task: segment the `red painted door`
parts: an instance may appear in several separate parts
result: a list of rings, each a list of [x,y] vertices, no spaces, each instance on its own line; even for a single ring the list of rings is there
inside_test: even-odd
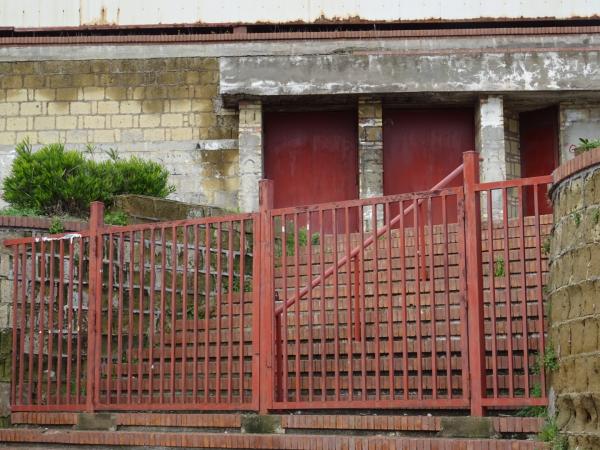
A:
[[[467,108],[453,109],[385,109],[383,134],[384,150],[384,194],[389,195],[428,190],[440,181],[462,163],[462,153],[474,149],[474,111]],[[447,220],[456,221],[456,204],[452,201],[447,207]],[[441,205],[432,205],[434,219],[438,224],[442,218]],[[462,177],[458,177],[449,185],[456,186],[462,185]]]
[[[267,112],[264,116],[264,150],[265,172],[267,178],[274,180],[274,204],[276,208],[354,199],[358,199],[358,182],[357,116],[356,111],[313,111],[309,112]]]
[[[556,107],[552,107],[521,113],[519,118],[520,125],[521,174],[522,178],[548,175],[557,167],[558,161],[558,112]],[[547,189],[539,189],[538,194],[538,206],[541,214],[548,214],[553,211],[547,197]],[[535,211],[534,196],[533,191],[529,190],[524,193],[525,210],[527,215],[533,215]]]

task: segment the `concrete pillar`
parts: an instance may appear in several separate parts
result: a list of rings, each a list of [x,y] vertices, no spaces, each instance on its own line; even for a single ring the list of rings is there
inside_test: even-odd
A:
[[[359,192],[360,198],[371,198],[383,195],[383,149],[382,126],[382,103],[380,99],[371,97],[361,97],[358,104],[359,184]],[[371,230],[372,211],[367,208],[363,212],[363,221],[365,230]],[[378,225],[382,225],[383,217],[383,209],[378,207],[377,216]]]
[[[486,182],[506,180],[507,176],[506,146],[505,133],[504,108],[502,96],[486,96],[480,97],[476,114],[476,148],[481,157],[480,170],[480,178],[482,182]]]
[[[239,209],[243,212],[252,212],[258,210],[259,198],[259,180],[264,177],[263,162],[263,138],[262,115],[262,105],[260,101],[241,101],[239,104],[239,161],[240,189],[238,199]]]
[[[589,139],[596,139],[600,138],[600,103],[594,102],[570,101],[570,102],[560,102],[560,133],[559,137],[560,147],[559,151],[560,163],[564,163],[576,156],[572,150],[572,146],[578,146],[580,138]]]
[[[359,188],[360,198],[369,198],[383,195],[383,150],[382,127],[382,103],[380,99],[368,97],[360,97],[358,107],[359,169]]]

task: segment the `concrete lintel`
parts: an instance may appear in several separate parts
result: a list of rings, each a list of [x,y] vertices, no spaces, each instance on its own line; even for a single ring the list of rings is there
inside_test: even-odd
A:
[[[582,90],[600,89],[600,75],[597,52],[582,51],[576,52],[561,51],[543,52],[502,52],[448,53],[428,55],[383,53],[361,54],[230,57],[220,58],[220,91],[222,95],[261,96],[347,94],[377,94],[411,92],[499,92]]]

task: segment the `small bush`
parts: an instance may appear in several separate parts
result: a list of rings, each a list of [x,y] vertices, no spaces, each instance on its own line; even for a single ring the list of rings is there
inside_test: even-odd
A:
[[[173,192],[175,187],[168,185],[168,172],[160,164],[135,157],[128,159],[122,159],[113,151],[109,153],[110,159],[102,162],[96,162],[85,158],[83,153],[75,150],[66,150],[63,144],[50,144],[34,153],[28,141],[23,141],[15,147],[17,155],[12,165],[11,173],[5,179],[3,185],[3,197],[14,208],[34,210],[46,215],[59,215],[70,214],[76,216],[86,216],[91,201],[101,201],[110,206],[114,196],[121,194],[137,194],[164,197]]]
[[[47,231],[51,234],[57,234],[65,232],[64,227],[62,221],[58,218],[57,217],[53,217],[51,221],[51,223]]]
[[[123,226],[128,224],[128,217],[125,213],[116,211],[117,212],[109,212],[105,214],[104,219],[104,223],[108,225],[116,225]]]

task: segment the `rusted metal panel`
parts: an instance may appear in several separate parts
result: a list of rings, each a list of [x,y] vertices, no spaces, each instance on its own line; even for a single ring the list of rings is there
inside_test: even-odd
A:
[[[600,16],[600,5],[596,2],[581,0],[547,0],[543,2],[535,2],[520,0],[506,0],[502,2],[492,2],[484,0],[430,0],[419,2],[408,2],[401,0],[342,0],[333,2],[326,0],[308,0],[289,2],[282,2],[278,0],[265,0],[249,2],[245,0],[225,0],[217,2],[210,0],[200,0],[192,2],[187,0],[147,0],[143,2],[112,0],[54,0],[41,2],[37,0],[23,0],[16,6],[12,0],[1,0],[0,5],[0,26],[31,27],[52,27],[98,25],[132,25],[198,23],[286,23],[359,22],[483,20],[496,19],[527,19],[550,18],[562,19]]]
[[[274,180],[275,190],[274,207],[296,206],[324,202],[358,199],[358,169],[357,126],[356,111],[312,111],[310,112],[267,112],[264,117],[265,165],[266,178]]]

